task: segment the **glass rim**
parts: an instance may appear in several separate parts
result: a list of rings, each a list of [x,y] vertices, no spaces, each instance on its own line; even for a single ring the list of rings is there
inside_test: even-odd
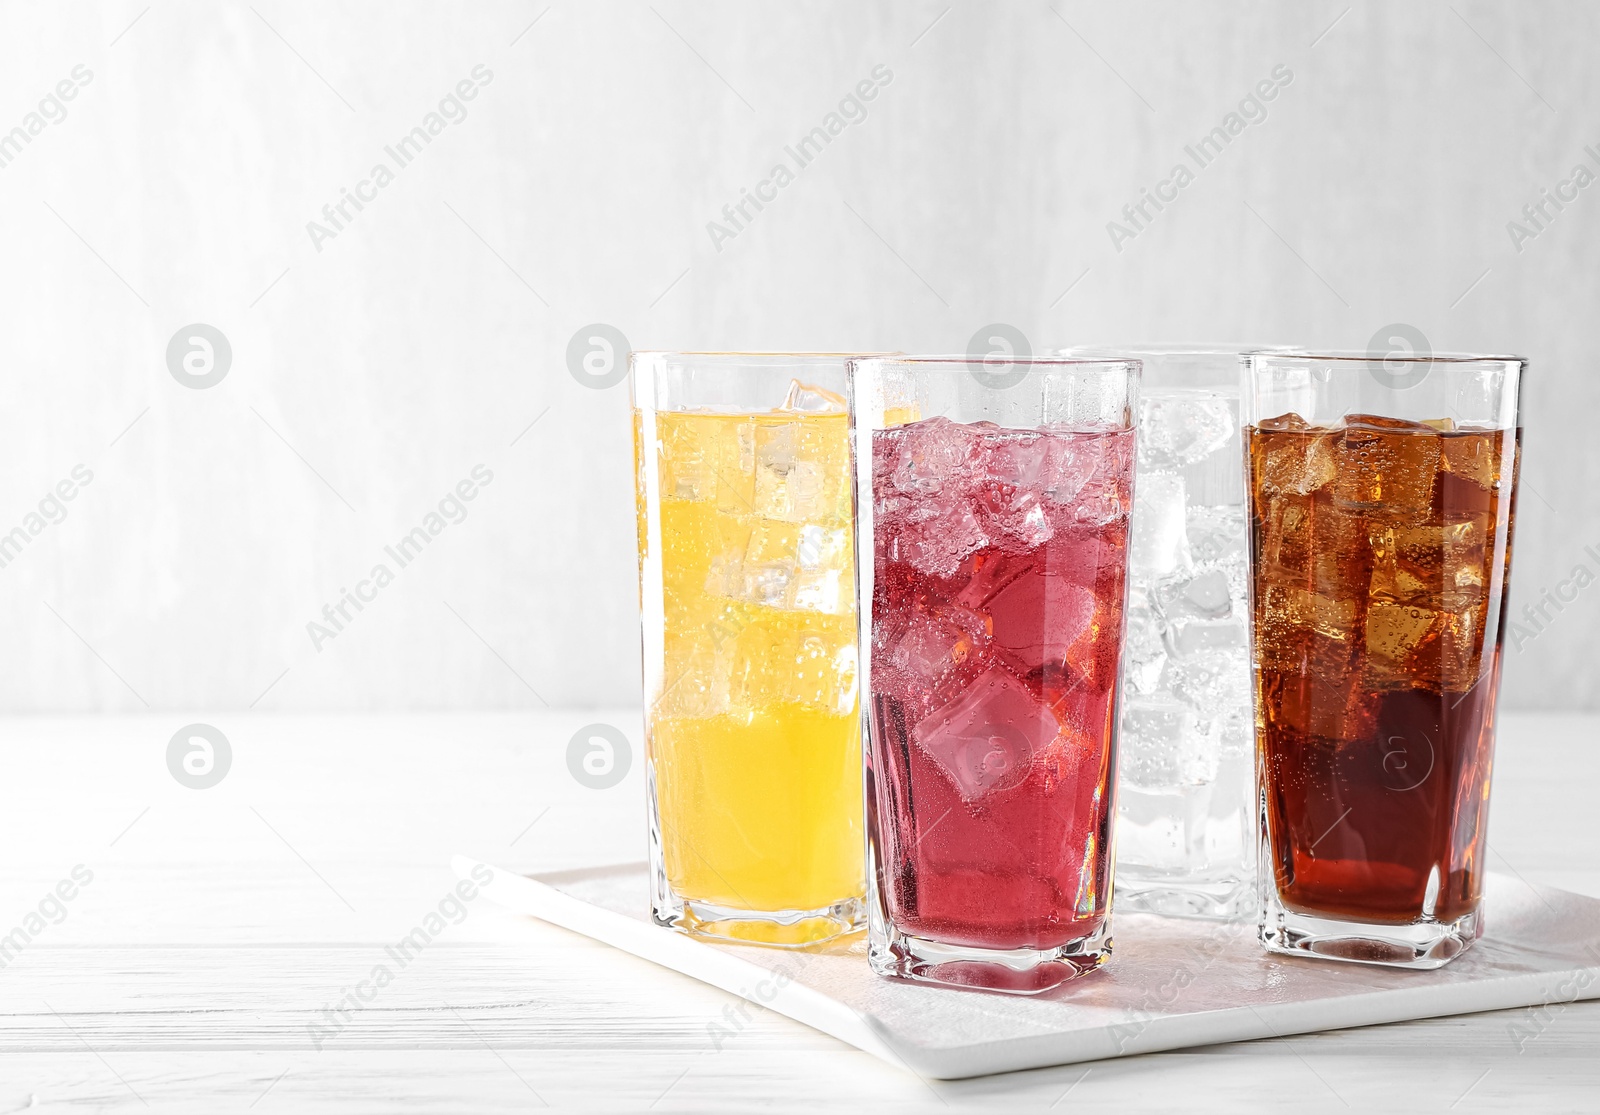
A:
[[[1128,357],[1156,356],[1237,356],[1284,353],[1298,351],[1292,346],[1237,342],[1146,342],[1120,345],[1096,344],[1059,347],[1051,350],[1054,354],[1114,357],[1125,353]]]
[[[1143,362],[1137,356],[1073,357],[1058,355],[1012,355],[993,353],[985,354],[904,355],[900,354],[875,354],[852,357],[849,363],[894,365],[941,366],[959,366],[963,371],[974,365],[1008,365],[1045,368],[1058,367],[1114,368],[1119,367],[1140,370]]]
[[[838,352],[796,351],[691,350],[685,351],[660,350],[631,350],[629,354],[630,361],[636,358],[718,360],[772,360],[841,362],[857,358],[870,358],[895,355],[891,353],[852,351]]]
[[[1388,353],[1354,350],[1332,350],[1320,351],[1301,349],[1291,349],[1282,351],[1255,351],[1243,355],[1273,360],[1302,362],[1373,363],[1432,364],[1515,363],[1525,367],[1529,362],[1527,357],[1513,354],[1481,354],[1447,351],[1424,354]]]

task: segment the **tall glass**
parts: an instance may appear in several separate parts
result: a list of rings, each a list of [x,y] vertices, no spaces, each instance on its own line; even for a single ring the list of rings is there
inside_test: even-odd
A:
[[[1042,991],[1102,964],[1109,954],[1116,717],[1124,626],[1138,361],[914,357],[853,360],[852,402],[864,688],[868,698],[868,823],[872,877],[869,961],[879,975],[1028,994]]]
[[[1261,938],[1268,950],[1418,968],[1439,967],[1472,945],[1481,932],[1486,825],[1519,455],[1518,394],[1525,363],[1520,357],[1441,356],[1374,359],[1362,354],[1248,356],[1247,422],[1257,757],[1261,818]]]
[[[1119,908],[1171,915],[1232,919],[1253,916],[1256,905],[1256,825],[1247,622],[1248,596],[1240,405],[1241,354],[1262,346],[1189,344],[1139,345],[1110,349],[1099,346],[1064,350],[1064,356],[1132,355],[1144,362],[1139,413],[1138,492],[1133,511],[1128,640],[1123,671],[1117,835],[1116,892]]]
[[[807,945],[859,929],[864,919],[863,811],[845,358],[841,355],[634,352],[630,357],[634,414],[654,918],[658,923],[709,936],[784,946]]]

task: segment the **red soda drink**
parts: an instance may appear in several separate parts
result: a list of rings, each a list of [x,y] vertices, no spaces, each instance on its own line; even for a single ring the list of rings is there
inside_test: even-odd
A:
[[[871,433],[872,594],[870,619],[869,808],[881,913],[890,926],[887,949],[874,937],[874,965],[881,973],[1023,991],[1039,990],[1101,964],[1107,955],[1116,723],[1134,461],[1133,430],[1115,427],[1012,429],[935,417]]]

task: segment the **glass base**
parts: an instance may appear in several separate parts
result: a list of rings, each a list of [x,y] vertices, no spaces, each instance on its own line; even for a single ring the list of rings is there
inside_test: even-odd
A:
[[[1039,994],[1096,969],[1108,960],[1113,946],[1109,915],[1095,933],[1051,949],[989,949],[944,943],[899,932],[891,925],[879,926],[875,920],[868,948],[869,965],[876,974],[890,978],[1021,995]]]
[[[678,929],[691,935],[722,941],[787,948],[801,948],[820,944],[862,930],[865,926],[865,904],[861,898],[849,898],[822,908],[806,910],[753,911],[726,907],[706,902],[680,899],[670,894],[654,903],[654,921],[659,925]]]
[[[1155,877],[1143,877],[1118,865],[1115,887],[1115,901],[1118,909],[1128,912],[1151,913],[1165,916],[1223,920],[1239,920],[1251,918],[1257,911],[1255,878],[1211,881],[1174,880]]]
[[[794,949],[808,948],[861,932],[867,926],[866,899],[860,894],[844,897],[821,907],[760,910],[685,897],[677,893],[666,871],[654,767],[647,767],[650,787],[649,828],[651,911],[655,924],[709,940]],[[819,892],[828,893],[822,886],[811,886],[808,898]],[[728,890],[740,899],[737,889],[729,884]]]
[[[1358,922],[1295,912],[1284,907],[1273,892],[1268,891],[1260,927],[1260,942],[1269,952],[1383,966],[1422,969],[1439,969],[1470,948],[1483,933],[1482,906],[1450,922],[1425,920],[1403,925]]]

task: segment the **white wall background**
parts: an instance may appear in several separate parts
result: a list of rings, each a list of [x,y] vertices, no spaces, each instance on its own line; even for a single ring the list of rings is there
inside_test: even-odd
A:
[[[504,3],[118,3],[0,5],[0,133],[18,125],[80,63],[94,76],[0,174],[0,533],[12,529],[80,462],[94,479],[0,576],[0,707],[7,710],[420,708],[630,703],[638,681],[627,389],[581,386],[565,367],[567,341],[587,322],[615,324],[636,347],[963,350],[979,325],[1010,322],[1042,346],[1112,339],[1254,339],[1362,349],[1380,325],[1410,322],[1440,348],[1527,353],[1526,454],[1514,573],[1517,608],[1582,565],[1600,573],[1600,454],[1596,454],[1600,186],[1589,188],[1519,253],[1505,225],[1582,161],[1600,173],[1600,6],[1585,1],[1426,3],[907,3]],[[1600,587],[1590,587],[1508,661],[1505,699],[1516,707],[1594,707]],[[1280,63],[1295,76],[1274,103],[1149,229],[1116,252],[1104,227]],[[863,123],[849,128],[742,234],[716,251],[705,226],[881,62],[894,73]],[[479,463],[495,475],[478,499],[337,638],[315,649],[305,627]],[[319,253],[305,227],[480,63],[494,75],[468,109]],[[227,379],[204,391],[181,386],[165,367],[168,338],[193,321],[217,326],[234,349]]]

